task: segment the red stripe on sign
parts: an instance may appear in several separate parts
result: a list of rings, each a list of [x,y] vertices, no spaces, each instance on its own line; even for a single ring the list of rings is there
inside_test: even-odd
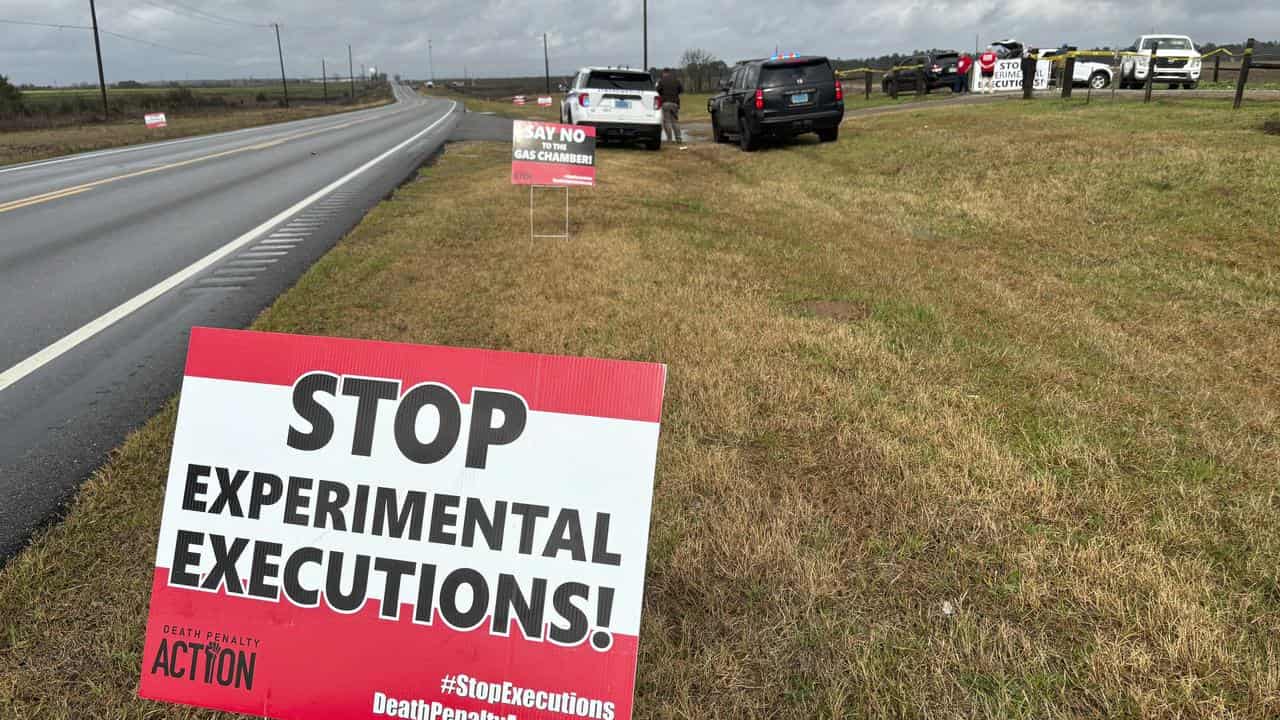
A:
[[[666,372],[664,364],[419,345],[377,341],[194,327],[191,332],[185,376],[291,386],[303,374],[315,371],[399,380],[405,388],[424,382],[440,382],[452,388],[464,402],[469,404],[473,387],[509,390],[522,395],[531,410],[659,423]]]
[[[585,645],[569,648],[517,638],[494,637],[483,630],[463,632],[450,629],[438,619],[432,626],[378,619],[376,600],[350,616],[322,608],[307,608],[169,587],[167,569],[156,568],[138,692],[144,698],[207,707],[288,720],[401,716],[374,712],[375,692],[393,700],[433,702],[454,710],[487,711],[503,719],[512,714],[521,720],[553,720],[604,717],[601,705],[613,702],[613,717],[624,720],[631,718],[638,642],[637,636],[614,635],[611,649],[600,653]],[[506,703],[460,697],[459,685],[472,679],[495,685],[500,693],[509,682],[520,699]],[[527,706],[526,700],[548,702],[554,694],[562,707],[570,694],[585,699],[588,713],[551,711]]]

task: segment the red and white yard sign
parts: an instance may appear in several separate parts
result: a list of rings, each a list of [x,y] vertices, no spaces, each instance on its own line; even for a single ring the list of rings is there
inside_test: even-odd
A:
[[[596,131],[595,127],[516,120],[513,126],[512,184],[522,185],[562,185],[595,186],[595,165]]]
[[[666,367],[654,364],[198,328],[191,335],[164,504],[139,692],[142,697],[280,718],[623,719],[631,718],[652,487]]]
[[[539,96],[537,99],[537,105],[544,107],[549,107],[553,104],[553,99],[549,96]]]
[[[522,95],[513,96],[513,104],[518,105],[526,105],[526,97]]]
[[[167,127],[167,121],[165,113],[148,113],[144,115],[144,121],[147,128],[152,129],[163,128]]]

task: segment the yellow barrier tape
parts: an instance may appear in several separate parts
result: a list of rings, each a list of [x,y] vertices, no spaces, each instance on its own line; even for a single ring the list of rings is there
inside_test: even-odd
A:
[[[1211,57],[1215,55],[1222,54],[1226,55],[1230,57],[1234,57],[1236,56],[1225,48],[1219,48],[1208,53],[1201,54],[1202,59]]]

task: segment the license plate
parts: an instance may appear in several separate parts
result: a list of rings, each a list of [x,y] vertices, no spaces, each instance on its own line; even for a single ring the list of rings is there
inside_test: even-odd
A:
[[[614,107],[617,109],[629,109],[631,104],[630,105],[630,101],[624,100],[614,100]]]
[[[809,102],[810,97],[808,93],[800,93],[791,95],[791,100],[792,104],[800,104]]]

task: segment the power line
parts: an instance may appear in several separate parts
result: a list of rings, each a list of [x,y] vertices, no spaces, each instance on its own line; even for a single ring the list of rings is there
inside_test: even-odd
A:
[[[100,33],[125,40],[177,53],[197,56],[229,63],[234,64],[235,62],[228,59],[194,51],[181,49],[130,36],[100,28]]]
[[[182,11],[176,8],[161,4],[152,0],[141,0],[146,4],[177,16],[187,20],[196,20],[213,23],[217,24],[224,27],[240,27],[237,24]]]
[[[100,27],[99,32],[105,35],[109,35],[119,39],[181,54],[197,56],[232,64],[238,64],[238,62],[225,58],[190,50],[177,48],[105,29]],[[29,21],[0,19],[0,23],[6,24],[41,27],[56,29],[93,30],[92,26],[68,24],[48,23]]]
[[[265,23],[257,23],[241,20],[220,15],[192,7],[176,0],[166,0],[170,4],[197,16],[201,16],[221,23],[248,27],[263,28],[268,28],[272,25]],[[151,4],[170,9],[151,0],[144,0]]]
[[[91,26],[80,25],[62,24],[48,23],[29,21],[0,19],[0,23],[18,25],[33,26],[60,29],[92,30]]]

